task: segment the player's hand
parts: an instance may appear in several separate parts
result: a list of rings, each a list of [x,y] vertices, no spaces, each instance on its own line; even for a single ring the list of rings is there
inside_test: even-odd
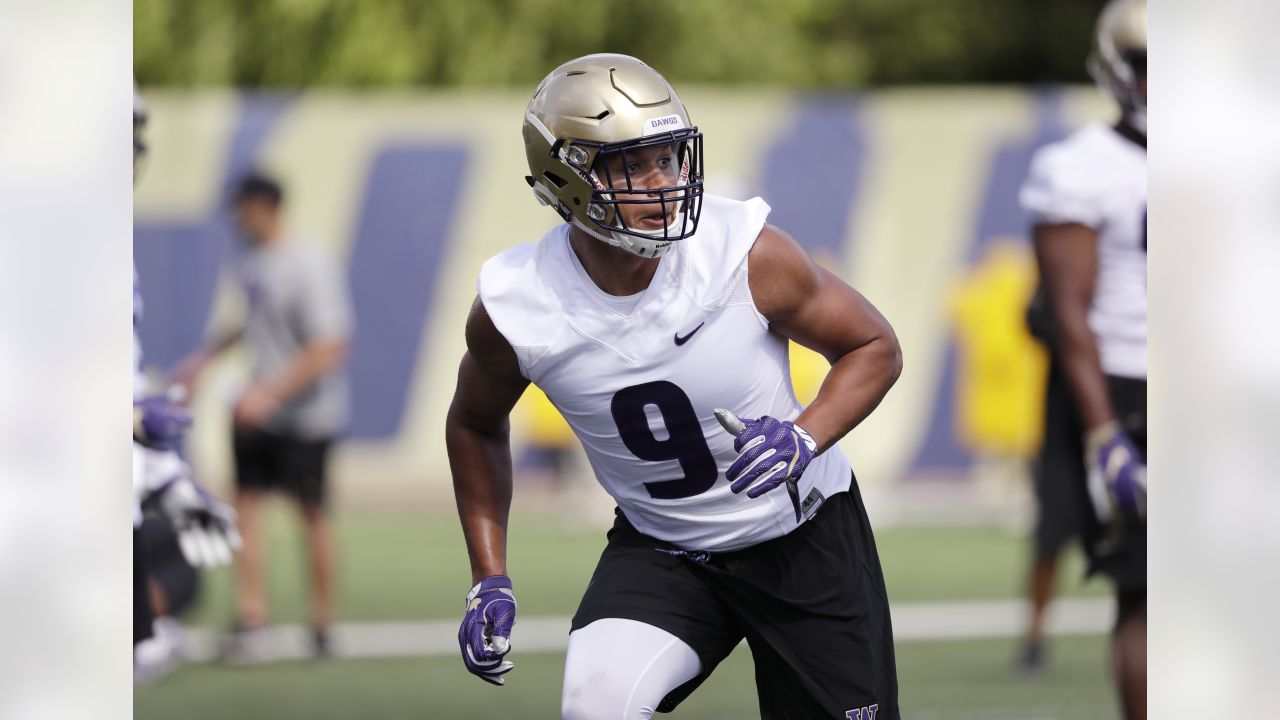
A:
[[[466,612],[459,631],[459,640],[464,664],[468,671],[495,685],[504,685],[503,675],[513,668],[514,664],[503,659],[510,649],[510,636],[516,617],[516,602],[510,579],[505,576],[491,576],[483,580],[471,589],[466,598]]]
[[[735,437],[734,449],[740,454],[726,472],[732,493],[745,492],[749,498],[757,498],[785,483],[792,498],[798,522],[800,518],[800,509],[797,483],[807,466],[817,454],[815,441],[804,429],[789,421],[783,421],[767,416],[756,419],[740,419],[729,410],[715,409],[715,414],[722,427]]]
[[[179,404],[172,393],[151,395],[135,401],[134,408],[135,415],[134,434],[136,441],[147,447],[160,450],[171,450],[177,447],[185,433],[192,423],[192,418],[188,409]]]
[[[242,542],[235,524],[236,514],[233,509],[207,493],[188,477],[180,477],[171,481],[159,489],[159,508],[172,524],[178,539],[180,548],[186,560],[194,567],[213,567],[231,563],[233,553],[241,548]]]
[[[254,426],[259,426],[266,422],[279,408],[280,402],[276,394],[260,383],[249,387],[237,403],[234,412],[234,419],[239,425]]]
[[[1100,521],[1105,523],[1110,521],[1114,507],[1145,517],[1146,505],[1146,480],[1147,470],[1136,448],[1118,423],[1113,421],[1090,430],[1086,435],[1086,453],[1087,481],[1090,496]]]

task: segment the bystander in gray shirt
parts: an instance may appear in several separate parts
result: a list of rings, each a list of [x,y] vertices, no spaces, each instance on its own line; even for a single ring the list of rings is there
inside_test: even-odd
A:
[[[307,246],[304,240],[290,234],[270,246],[247,249],[237,264],[236,273],[245,293],[244,343],[250,355],[254,381],[278,375],[306,345],[316,340],[346,341],[352,331],[352,314],[346,284],[335,265]],[[285,403],[264,425],[269,431],[310,439],[333,437],[344,430],[348,421],[349,393],[344,369],[339,368],[325,375]]]

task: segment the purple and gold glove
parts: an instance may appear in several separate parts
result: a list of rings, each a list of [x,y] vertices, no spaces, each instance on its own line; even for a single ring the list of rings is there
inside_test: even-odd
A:
[[[798,481],[807,466],[817,454],[815,441],[804,429],[789,421],[781,421],[768,416],[742,420],[729,410],[715,409],[715,414],[722,427],[735,437],[734,448],[740,455],[729,467],[726,474],[732,492],[740,493],[745,490],[749,498],[757,498],[785,483],[796,513],[796,521],[800,523],[801,515]]]
[[[134,435],[136,440],[147,447],[162,450],[174,450],[192,423],[190,412],[184,407],[178,404],[167,394],[158,394],[148,396],[136,401],[134,405],[135,412]]]
[[[1111,518],[1113,506],[1145,517],[1146,503],[1146,467],[1137,449],[1118,423],[1112,421],[1090,430],[1086,435],[1086,453],[1087,481],[1090,496],[1100,521],[1107,524]]]
[[[459,631],[459,640],[464,663],[468,671],[495,685],[503,685],[505,679],[501,676],[513,669],[514,664],[503,659],[510,649],[510,636],[516,617],[516,603],[510,579],[505,576],[492,576],[484,579],[470,590],[466,599],[466,612]]]

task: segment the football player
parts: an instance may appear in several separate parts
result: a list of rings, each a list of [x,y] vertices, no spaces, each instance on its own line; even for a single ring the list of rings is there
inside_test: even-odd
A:
[[[190,565],[201,567],[227,564],[240,543],[231,508],[213,498],[194,481],[190,468],[178,453],[178,448],[191,422],[190,414],[181,403],[182,397],[170,392],[148,393],[146,378],[142,371],[142,349],[137,330],[142,316],[142,300],[135,272],[133,321],[135,358],[133,448],[134,537],[134,646],[152,637],[154,616],[148,579],[150,548],[146,536],[138,531],[142,524],[141,501],[148,498],[171,523],[183,556]],[[144,136],[147,119],[145,103],[135,89],[133,97],[133,146],[135,183],[146,148]],[[142,653],[147,658],[165,654],[151,651]]]
[[[672,709],[699,685],[743,638],[752,648],[761,713],[764,718],[898,718],[897,683],[888,602],[874,539],[849,462],[834,444],[871,414],[901,373],[901,350],[891,327],[869,301],[834,275],[818,268],[789,234],[766,223],[770,207],[759,197],[743,202],[703,194],[703,139],[674,90],[656,71],[632,56],[601,54],[574,59],[554,70],[538,86],[524,116],[523,132],[533,194],[566,221],[534,243],[515,247],[485,262],[466,329],[467,348],[446,425],[448,453],[473,575],[458,639],[466,669],[494,684],[503,684],[518,603],[506,562],[507,524],[512,490],[508,414],[529,383],[535,383],[560,410],[583,444],[598,480],[618,504],[613,530],[571,625],[561,707],[562,718],[643,718]],[[808,408],[797,403],[789,377],[788,341],[815,349],[832,364],[821,390]]]
[[[1112,0],[1098,20],[1089,70],[1119,104],[1120,118],[1112,125],[1092,124],[1036,153],[1020,201],[1034,219],[1033,235],[1051,327],[1053,357],[1047,409],[1046,439],[1040,460],[1042,482],[1064,487],[1086,517],[1080,529],[1092,572],[1102,572],[1113,580],[1118,597],[1118,618],[1111,642],[1115,673],[1126,718],[1146,718],[1146,470],[1145,463],[1147,355],[1146,234],[1147,175],[1146,152],[1146,0]]]

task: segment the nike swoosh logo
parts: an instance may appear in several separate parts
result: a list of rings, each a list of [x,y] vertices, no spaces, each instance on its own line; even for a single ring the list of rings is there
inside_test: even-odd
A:
[[[675,346],[681,346],[687,342],[693,335],[705,325],[705,321],[681,338],[677,332],[674,337]]]

